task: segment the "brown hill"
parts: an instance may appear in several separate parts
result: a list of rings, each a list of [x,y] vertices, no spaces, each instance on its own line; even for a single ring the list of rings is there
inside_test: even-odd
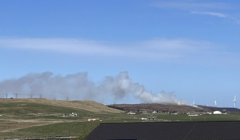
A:
[[[173,111],[177,111],[181,113],[182,112],[198,112],[211,111],[208,109],[204,109],[191,106],[181,105],[171,105],[155,104],[115,104],[113,105],[109,105],[109,107],[119,109],[125,111],[144,111],[142,110],[149,111],[168,111],[166,112]]]
[[[88,100],[76,101],[58,100],[54,100],[41,98],[42,99],[36,98],[20,98],[18,99],[0,99],[0,102],[5,103],[13,103],[20,102],[24,103],[25,102],[32,103],[36,103],[40,104],[49,105],[65,107],[74,108],[88,111],[98,113],[121,113],[122,111],[112,108],[110,108],[102,104],[92,101]]]

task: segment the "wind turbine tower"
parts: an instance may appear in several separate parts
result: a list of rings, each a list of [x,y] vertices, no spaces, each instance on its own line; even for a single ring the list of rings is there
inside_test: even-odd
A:
[[[236,108],[236,96],[235,94],[233,102],[234,104],[234,108]]]
[[[214,101],[215,107],[217,107],[217,101],[216,100]]]

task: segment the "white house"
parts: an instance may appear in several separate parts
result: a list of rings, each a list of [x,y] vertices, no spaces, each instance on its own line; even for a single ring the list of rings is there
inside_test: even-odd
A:
[[[157,112],[158,111],[153,111],[152,114],[156,114]]]
[[[213,114],[222,114],[222,112],[218,111],[213,111]]]
[[[172,115],[178,115],[178,112],[177,111],[173,111],[169,113]]]
[[[137,113],[131,111],[126,114],[133,115]]]
[[[68,115],[72,117],[77,117],[77,113],[71,112],[73,113]]]
[[[88,121],[94,121],[99,120],[99,118],[89,118]]]
[[[188,113],[188,116],[199,116],[199,114],[197,113]]]
[[[147,118],[141,118],[141,120],[147,120]]]

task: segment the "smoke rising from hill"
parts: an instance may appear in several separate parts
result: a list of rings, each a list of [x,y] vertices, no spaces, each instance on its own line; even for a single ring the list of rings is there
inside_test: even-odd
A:
[[[130,94],[131,95],[140,101],[144,103],[155,103],[168,104],[189,105],[186,101],[178,100],[173,94],[169,93],[162,92],[158,94],[153,94],[145,90],[143,85],[137,83],[133,83],[129,77],[128,72],[123,72],[119,73],[116,77],[107,76],[98,86],[93,81],[89,80],[87,72],[81,73],[71,74],[63,76],[61,75],[55,75],[50,72],[45,72],[38,74],[28,74],[24,76],[17,79],[11,79],[0,82],[0,93],[2,98],[8,93],[14,93],[30,95],[35,96],[40,94],[45,98],[49,98],[53,99],[55,97],[59,98],[60,97],[64,98],[69,97],[69,99],[83,99],[94,100],[100,102],[104,102],[104,100],[119,101],[126,97]]]

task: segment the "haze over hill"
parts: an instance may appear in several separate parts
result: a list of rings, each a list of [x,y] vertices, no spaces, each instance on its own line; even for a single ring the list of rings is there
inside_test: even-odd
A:
[[[160,104],[156,104],[152,103],[154,104],[120,104],[108,105],[109,107],[118,109],[126,111],[133,111],[137,112],[142,111],[147,111],[151,112],[156,111],[163,112],[176,111],[180,113],[193,112],[203,112],[210,111],[210,109],[206,108],[207,109],[203,109],[199,107],[190,106],[182,105],[172,105]]]
[[[143,103],[159,103],[164,104],[187,105],[191,105],[185,101],[177,99],[173,93],[167,93],[163,91],[158,94],[154,94],[150,92],[145,90],[144,86],[137,83],[133,83],[127,72],[120,72],[116,77],[110,76],[106,76],[103,81],[99,85],[89,79],[88,73],[84,72],[84,73],[69,74],[64,76],[60,75],[56,75],[50,72],[46,72],[42,73],[31,73],[16,79],[11,79],[5,80],[0,82],[0,96],[5,97],[6,93],[14,94],[16,93],[31,96],[41,95],[41,96],[53,99],[53,98],[57,97],[57,98],[61,97],[75,99],[83,99],[92,100],[100,102],[111,102],[120,101],[125,98],[131,96]]]

